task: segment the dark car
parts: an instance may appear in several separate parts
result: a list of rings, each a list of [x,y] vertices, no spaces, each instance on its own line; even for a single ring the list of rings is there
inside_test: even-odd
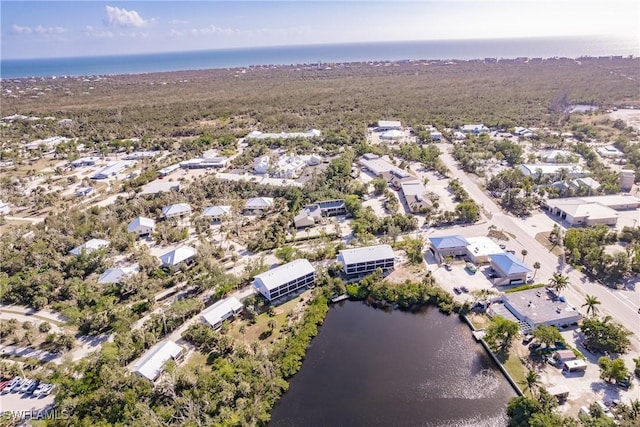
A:
[[[39,381],[34,381],[27,389],[25,392],[25,394],[30,395],[37,389],[40,383]]]

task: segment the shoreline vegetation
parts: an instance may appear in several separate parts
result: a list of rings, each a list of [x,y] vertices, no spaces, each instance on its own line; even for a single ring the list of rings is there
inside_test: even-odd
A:
[[[164,376],[156,385],[130,374],[129,365],[145,351],[201,311],[205,305],[248,285],[253,276],[268,269],[264,256],[252,258],[234,274],[229,271],[238,261],[236,244],[248,254],[296,255],[319,260],[333,259],[344,243],[333,240],[330,233],[313,240],[309,248],[281,251],[290,240],[287,229],[301,207],[319,200],[343,198],[351,215],[354,244],[359,245],[417,230],[417,218],[393,212],[383,218],[362,206],[367,187],[350,177],[355,156],[373,151],[403,158],[403,150],[366,144],[366,126],[380,119],[399,119],[417,129],[429,123],[444,129],[477,122],[508,128],[521,125],[570,129],[571,123],[564,110],[568,102],[607,106],[640,106],[638,59],[590,58],[579,61],[561,58],[545,61],[440,61],[422,64],[389,61],[384,67],[360,63],[330,70],[313,68],[296,71],[291,67],[255,68],[242,75],[235,70],[192,71],[86,79],[9,79],[0,81],[3,116],[16,114],[53,117],[57,120],[18,120],[3,127],[2,161],[14,161],[16,175],[2,174],[3,201],[30,208],[28,215],[47,216],[41,223],[24,226],[0,223],[6,230],[0,237],[0,296],[5,303],[60,310],[80,336],[112,336],[98,352],[79,361],[40,366],[37,374],[57,384],[56,407],[73,415],[70,420],[46,420],[45,425],[264,425],[269,421],[269,410],[288,386],[286,381],[300,368],[308,346],[326,316],[330,296],[346,293],[382,307],[407,309],[424,304],[437,306],[443,313],[466,313],[470,307],[458,304],[427,275],[416,281],[388,284],[377,274],[347,285],[322,268],[311,296],[298,297],[291,312],[281,312],[256,298],[246,302],[246,316],[235,321],[241,325],[230,333],[226,324],[219,332],[202,325],[189,327],[183,336],[194,347],[193,360],[181,365],[169,362]],[[248,143],[229,167],[245,171],[257,157],[276,149],[297,153],[321,153],[329,162],[300,187],[224,181],[212,176],[198,179],[179,190],[149,199],[137,196],[141,186],[157,178],[157,169],[213,150],[236,155],[238,140],[251,131],[296,131],[321,128],[323,137],[312,140],[283,139]],[[126,191],[113,204],[102,206],[78,203],[75,197],[65,199],[50,187],[57,182],[77,184],[64,170],[46,172],[49,181],[27,196],[18,188],[38,176],[42,167],[79,158],[78,146],[105,157],[136,150],[168,150],[167,159],[143,161],[140,177],[119,184],[112,191]],[[194,215],[189,224],[197,236],[198,253],[191,266],[166,269],[125,230],[128,222],[140,215],[158,219],[163,207],[177,200],[190,204],[197,213],[212,203],[233,203],[234,214],[215,243],[209,222]],[[141,267],[139,274],[118,284],[98,285],[97,277],[121,254]],[[243,199],[259,196],[276,198],[274,210],[244,225],[240,213]],[[24,141],[63,135],[76,141],[58,145],[49,164],[44,165],[45,148],[39,148],[20,158]],[[163,245],[179,243],[190,228],[173,219],[160,222],[153,239]],[[68,251],[92,238],[109,239],[111,246],[75,257]],[[437,156],[425,149],[419,158],[427,170],[438,170]],[[186,297],[167,304],[154,298],[159,293],[187,291]],[[250,333],[262,338],[246,343]],[[499,345],[510,330],[495,339]]]

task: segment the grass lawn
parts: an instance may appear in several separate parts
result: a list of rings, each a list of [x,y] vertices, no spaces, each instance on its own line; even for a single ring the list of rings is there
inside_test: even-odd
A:
[[[490,323],[491,322],[490,318],[486,315],[485,314],[469,313],[467,316],[477,330],[481,330],[486,328]]]
[[[562,256],[562,250],[558,245],[554,245],[549,241],[549,237],[550,233],[548,232],[543,232],[536,234],[535,239],[549,250],[554,254],[558,256]]]
[[[184,365],[184,367],[194,372],[196,369],[209,369],[209,365],[207,363],[207,356],[200,351],[194,350],[190,355],[188,359]]]
[[[528,369],[521,360],[519,355],[512,349],[509,353],[509,357],[503,362],[503,366],[518,385],[520,389],[524,391],[523,383],[525,383],[525,380]],[[525,395],[530,397],[529,391],[525,391]]]
[[[236,339],[245,343],[258,342],[266,343],[270,345],[276,342],[281,335],[280,329],[288,323],[287,314],[300,309],[300,305],[301,297],[305,302],[310,298],[311,290],[307,290],[300,295],[280,305],[274,307],[275,316],[270,316],[266,311],[257,316],[256,323],[252,325],[246,320],[239,320],[234,321],[229,333]],[[275,322],[275,327],[270,335],[268,333],[269,328],[268,324],[272,318]],[[240,332],[240,328],[243,324],[245,328],[244,334]]]

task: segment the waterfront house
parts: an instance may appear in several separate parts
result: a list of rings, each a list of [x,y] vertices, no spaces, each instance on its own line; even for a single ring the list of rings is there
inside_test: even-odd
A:
[[[536,288],[505,294],[501,298],[502,302],[509,313],[513,314],[517,320],[525,330],[532,330],[541,325],[555,326],[559,327],[578,323],[581,320],[582,316],[576,308],[568,304],[564,298],[560,298],[552,291],[548,291],[543,288]]]
[[[378,245],[360,248],[340,250],[336,260],[342,265],[342,270],[346,276],[351,277],[364,276],[374,271],[379,268],[385,273],[394,269],[395,255],[390,245],[382,244],[384,245]]]
[[[312,287],[315,281],[315,269],[307,259],[297,259],[255,276],[253,283],[255,287],[269,302],[279,298],[308,287]]]

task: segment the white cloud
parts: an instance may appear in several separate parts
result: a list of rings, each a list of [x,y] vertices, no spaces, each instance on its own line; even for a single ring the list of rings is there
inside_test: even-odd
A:
[[[43,36],[60,35],[65,33],[69,31],[69,30],[63,27],[45,27],[41,25],[34,27],[15,25],[15,23],[12,27],[12,31],[14,34],[29,35],[34,34]]]
[[[177,19],[173,19],[169,21],[169,24],[176,25],[183,25],[191,23],[189,22],[191,21]]]
[[[144,27],[150,24],[153,20],[146,20],[141,17],[137,11],[133,10],[125,10],[127,9],[106,5],[106,12],[107,15],[104,21],[105,25],[110,27],[133,28],[137,28]]]

